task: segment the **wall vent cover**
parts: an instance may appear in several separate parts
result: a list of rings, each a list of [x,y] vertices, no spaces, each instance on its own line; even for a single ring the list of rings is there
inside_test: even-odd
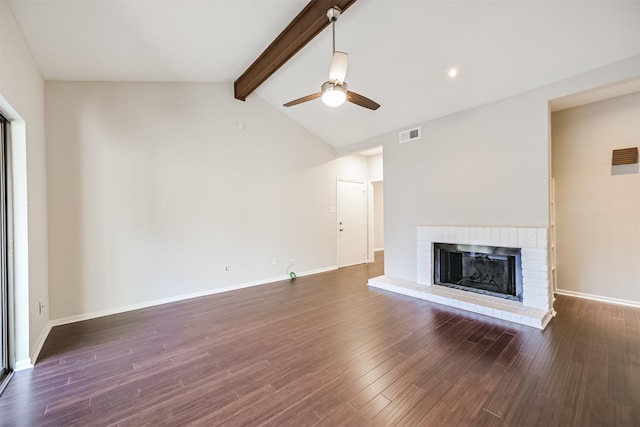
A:
[[[400,144],[419,139],[421,138],[421,127],[416,127],[414,128],[403,131],[402,130],[399,134],[399,142]]]
[[[638,147],[631,147],[633,148],[617,149],[613,149],[612,160],[612,166],[636,164],[638,163]]]

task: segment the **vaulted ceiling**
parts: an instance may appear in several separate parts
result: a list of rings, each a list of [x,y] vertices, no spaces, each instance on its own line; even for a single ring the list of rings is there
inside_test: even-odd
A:
[[[334,109],[317,100],[289,108],[281,107],[285,102],[320,90],[321,83],[327,80],[331,53],[331,31],[327,28],[263,84],[246,102],[257,95],[336,148],[374,136],[512,95],[598,67],[640,54],[640,4],[637,0],[563,1],[522,0],[486,1],[359,0],[338,20],[336,49],[349,52],[348,88],[379,102],[383,106],[375,112],[347,104]],[[45,79],[81,81],[229,82],[229,97],[233,96],[232,84],[309,1],[304,0],[8,0],[12,10]],[[449,67],[457,67],[460,73],[454,80],[447,77]]]

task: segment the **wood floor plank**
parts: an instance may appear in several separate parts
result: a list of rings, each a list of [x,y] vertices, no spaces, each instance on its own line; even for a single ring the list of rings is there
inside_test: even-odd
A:
[[[0,399],[0,427],[9,426],[267,426],[382,426],[386,425],[569,426],[640,425],[640,313],[638,309],[558,296],[555,304],[558,314],[543,331],[365,286],[368,278],[382,274],[383,253],[377,252],[376,262],[279,282],[53,327],[34,370],[17,372]]]

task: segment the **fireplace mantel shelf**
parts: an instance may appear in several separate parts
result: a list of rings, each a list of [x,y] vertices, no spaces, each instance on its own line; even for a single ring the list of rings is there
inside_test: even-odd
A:
[[[383,276],[379,276],[368,280],[369,286],[433,302],[481,314],[506,320],[540,329],[543,329],[552,317],[548,311],[527,307],[523,307],[522,303],[514,301],[497,299],[490,296],[462,291],[457,289],[435,286],[429,286],[421,285],[411,281]]]

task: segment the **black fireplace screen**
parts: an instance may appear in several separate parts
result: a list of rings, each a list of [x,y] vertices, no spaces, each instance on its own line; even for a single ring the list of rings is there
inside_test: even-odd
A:
[[[434,243],[434,283],[440,285],[522,301],[522,289],[521,256],[520,249],[512,248],[466,245]]]

